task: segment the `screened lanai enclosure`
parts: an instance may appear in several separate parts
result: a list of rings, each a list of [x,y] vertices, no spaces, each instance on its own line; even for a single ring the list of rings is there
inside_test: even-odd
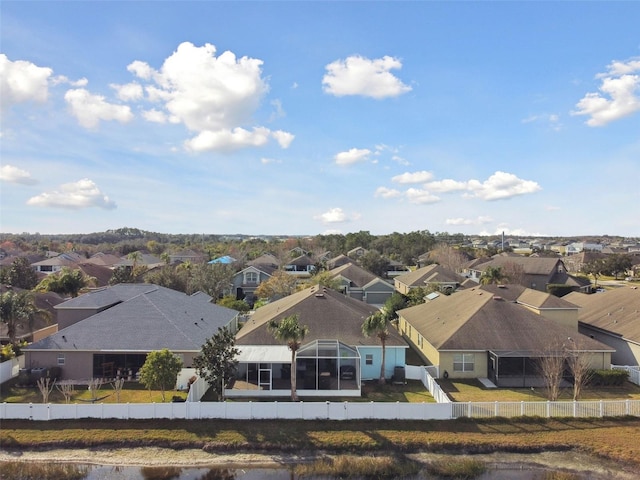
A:
[[[488,361],[488,377],[496,386],[501,387],[512,388],[533,387],[537,388],[545,386],[545,382],[541,375],[540,368],[540,353],[520,351],[490,351]],[[563,377],[563,386],[570,384],[571,376],[567,367],[565,366]]]
[[[296,353],[296,387],[299,396],[360,396],[360,355],[356,349],[335,340],[317,340],[301,347]],[[285,346],[243,346],[240,353],[237,373],[231,389],[226,391],[226,396],[288,396],[291,388],[291,351]]]

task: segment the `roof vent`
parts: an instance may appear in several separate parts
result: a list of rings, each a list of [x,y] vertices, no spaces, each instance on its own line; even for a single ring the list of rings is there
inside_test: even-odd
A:
[[[500,296],[493,296],[493,299],[497,301],[501,301],[502,299],[502,297]]]
[[[499,284],[498,283],[497,288],[504,289],[506,288],[506,285],[504,284]]]
[[[317,292],[316,294],[315,292],[315,297],[320,298],[320,297],[324,297],[324,292]]]

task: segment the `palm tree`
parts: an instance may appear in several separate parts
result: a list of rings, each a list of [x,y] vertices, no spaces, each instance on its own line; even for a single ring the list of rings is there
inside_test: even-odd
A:
[[[292,354],[290,375],[291,385],[291,397],[292,401],[298,401],[296,390],[296,351],[299,349],[304,338],[308,333],[308,327],[305,325],[300,325],[297,314],[293,314],[282,319],[279,323],[272,319],[268,324],[268,329],[272,334],[276,340],[281,341],[286,343]]]
[[[16,292],[12,291],[8,291],[0,295],[0,320],[7,324],[7,333],[9,341],[12,345],[16,345],[16,335],[18,325],[22,322],[27,322],[30,327],[32,326],[36,316],[41,315],[50,318],[49,311],[38,308],[35,303],[35,299],[32,293],[28,291]]]
[[[380,384],[386,384],[385,373],[386,341],[389,335],[388,324],[388,316],[384,311],[379,311],[366,318],[362,326],[362,331],[364,335],[368,337],[374,335],[380,339],[382,347],[382,357],[379,381]]]
[[[496,267],[488,266],[483,272],[479,280],[482,285],[495,284],[499,284],[508,278],[503,274],[501,267]]]

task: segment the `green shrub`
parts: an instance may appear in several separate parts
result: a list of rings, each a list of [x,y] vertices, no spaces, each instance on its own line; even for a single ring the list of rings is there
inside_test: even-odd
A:
[[[602,370],[597,370],[593,371],[593,375],[591,377],[590,385],[595,386],[605,386],[603,387],[613,386],[618,387],[623,385],[627,381],[628,377],[628,372],[624,370],[610,370],[604,369]]]

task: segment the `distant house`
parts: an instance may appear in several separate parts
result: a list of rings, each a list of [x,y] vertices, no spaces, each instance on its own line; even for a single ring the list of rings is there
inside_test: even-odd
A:
[[[237,299],[244,300],[252,306],[256,299],[255,292],[261,283],[270,279],[273,274],[278,269],[275,265],[261,264],[250,265],[235,274],[232,279],[232,289]]]
[[[235,263],[237,260],[229,255],[225,255],[214,259],[208,262],[210,264],[222,264],[227,265]]]
[[[76,268],[79,263],[87,261],[87,258],[74,252],[60,253],[54,257],[33,263],[31,265],[38,273],[49,274],[59,272],[65,267],[72,268]]]
[[[203,253],[188,249],[174,252],[169,255],[170,263],[182,263],[189,262],[194,264],[198,264],[203,263],[207,260],[207,256]]]
[[[464,277],[438,264],[432,264],[399,276],[394,279],[394,286],[396,291],[406,296],[412,289],[419,288],[425,288],[434,285],[441,291],[454,291],[465,281]]]
[[[562,259],[543,257],[528,257],[512,254],[510,255],[497,255],[485,260],[476,260],[465,265],[464,274],[468,277],[479,282],[484,271],[489,267],[500,268],[511,283],[517,283],[528,288],[546,292],[549,285],[567,285],[572,287],[577,291],[591,291],[591,282],[587,279],[570,275]]]
[[[283,270],[289,274],[294,276],[300,279],[306,279],[311,277],[315,273],[316,269],[315,263],[312,258],[305,254],[303,254],[289,261],[284,265]]]
[[[612,363],[619,365],[640,365],[640,289],[633,287],[620,287],[600,293],[588,294],[573,292],[563,297],[580,307],[578,319],[580,332],[612,347],[616,350],[612,355]]]
[[[34,316],[32,322],[19,322],[16,326],[15,338],[20,341],[24,340],[30,342],[39,340],[51,334],[55,333],[58,329],[54,307],[66,300],[58,294],[53,292],[33,292],[34,303],[37,308],[48,312],[49,316],[40,314]],[[9,342],[8,333],[8,325],[4,322],[0,322],[0,341],[3,345]],[[4,293],[8,291],[13,291],[17,293],[25,291],[18,288],[8,286],[0,285],[0,293]]]
[[[117,286],[86,294],[58,305],[59,321],[66,317],[67,327],[59,329],[57,333],[25,347],[25,368],[61,366],[63,379],[85,380],[96,377],[111,378],[117,377],[134,378],[146,359],[149,352],[166,348],[180,357],[186,367],[191,367],[193,358],[200,353],[202,345],[222,327],[228,327],[236,331],[238,312],[214,304],[209,296],[200,292],[190,296],[170,289],[153,285],[140,285],[130,290],[127,286]]]
[[[339,255],[339,256],[332,258],[327,261],[327,267],[329,270],[342,266],[346,264],[353,264],[354,260],[345,255]]]
[[[394,260],[390,260],[386,272],[386,278],[394,278],[398,276],[403,275],[412,270],[409,267],[402,263]]]
[[[565,344],[562,348],[588,353],[592,368],[605,369],[610,367],[611,355],[614,349],[579,333],[577,327],[577,307],[564,300],[551,295],[518,286],[477,286],[448,295],[435,296],[426,303],[398,311],[400,331],[428,363],[438,367],[440,376],[447,378],[487,378],[500,387],[537,387],[543,385],[537,367],[538,358],[555,353],[547,352],[549,348],[560,342]]]
[[[352,249],[347,252],[347,256],[354,259],[357,259],[368,253],[368,250],[360,246],[359,246]]]
[[[393,285],[383,279],[352,263],[348,263],[328,271],[332,279],[337,279],[341,285],[341,290],[345,295],[372,305],[383,305],[389,297],[393,294],[394,290]]]
[[[381,342],[376,336],[367,337],[362,334],[362,324],[367,317],[378,311],[375,307],[348,297],[333,290],[315,286],[306,289],[259,308],[247,321],[236,335],[236,346],[240,349],[239,370],[233,387],[225,392],[227,397],[288,396],[290,392],[291,352],[285,344],[277,341],[267,327],[270,321],[277,322],[290,315],[297,315],[299,323],[308,327],[308,333],[296,354],[297,390],[299,396],[359,396],[361,392],[361,380],[379,378],[382,354]],[[390,327],[385,356],[385,375],[391,378],[396,366],[405,366],[405,353],[407,345],[394,329]]]

